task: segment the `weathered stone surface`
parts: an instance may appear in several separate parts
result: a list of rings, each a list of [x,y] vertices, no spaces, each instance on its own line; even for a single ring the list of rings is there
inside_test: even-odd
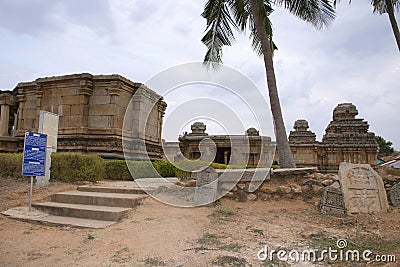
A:
[[[263,193],[259,193],[259,198],[264,201],[266,201],[271,200],[272,196],[271,194]]]
[[[387,200],[386,193],[382,179],[372,168],[369,164],[354,164],[342,162],[339,168],[339,174],[346,210],[350,213],[364,213],[385,212],[389,209]]]
[[[192,132],[190,133],[185,132],[182,136],[179,137],[180,144],[179,145],[183,155],[189,159],[197,159],[206,157],[204,151],[201,151],[201,142],[206,139],[211,140],[215,147],[213,151],[215,155],[212,160],[217,163],[237,165],[249,165],[270,166],[273,160],[273,156],[275,149],[275,144],[271,143],[271,138],[266,136],[259,136],[256,129],[251,129],[243,135],[208,135],[206,132],[206,125],[202,122],[195,122],[191,127]]]
[[[122,140],[123,125],[128,126],[124,131],[125,137],[137,138],[144,145],[134,151],[128,151],[130,159],[146,159],[143,155],[148,155],[150,159],[154,160],[162,158],[161,132],[162,128],[162,120],[166,106],[162,98],[148,88],[118,75],[93,75],[85,73],[62,76],[41,78],[31,82],[20,82],[12,92],[0,95],[0,113],[1,117],[0,130],[0,136],[4,135],[12,137],[19,143],[17,147],[23,148],[19,138],[24,137],[25,131],[38,131],[39,121],[39,110],[49,111],[60,115],[58,143],[58,152],[84,152],[97,153],[104,157],[115,158],[123,158],[124,156],[121,146],[115,145]],[[1,143],[0,151],[16,152],[14,150],[10,150]],[[135,103],[133,107],[128,105],[133,98]],[[4,110],[10,108],[10,116]],[[1,101],[7,97],[10,101]],[[130,116],[125,117],[125,110]],[[9,130],[13,128],[13,133]]]
[[[278,190],[278,186],[271,185],[265,184],[263,184],[259,189],[260,192],[270,194],[276,193]]]
[[[345,208],[342,191],[341,190],[339,185],[339,187],[333,186],[329,186],[324,189],[323,195],[321,201],[321,212],[326,213],[333,213],[344,214],[345,212]]]
[[[254,194],[248,194],[247,199],[247,200],[252,201],[256,200],[257,196]]]
[[[396,206],[400,205],[400,183],[398,183],[392,187],[389,192],[390,200],[392,205]]]
[[[329,186],[333,184],[334,180],[330,179],[326,179],[322,181],[322,185],[327,186]]]
[[[289,194],[291,191],[291,187],[287,186],[284,186],[282,185],[278,187],[279,191],[285,194]]]
[[[317,193],[317,194],[321,193],[324,189],[325,188],[319,185],[312,185],[312,188],[313,192]]]
[[[209,167],[204,168],[192,173],[192,178],[196,180],[196,184],[194,200],[194,205],[197,206],[205,205],[211,203],[215,201],[217,196],[218,182],[217,178],[218,178],[216,171],[212,167],[208,166]]]
[[[218,169],[216,170],[218,174],[219,180],[221,182],[236,182],[240,180],[241,182],[260,181],[269,180],[270,178],[271,169],[269,168],[256,168],[252,169]]]
[[[291,184],[290,184],[292,191],[297,194],[302,193],[302,191],[301,186],[295,183]]]

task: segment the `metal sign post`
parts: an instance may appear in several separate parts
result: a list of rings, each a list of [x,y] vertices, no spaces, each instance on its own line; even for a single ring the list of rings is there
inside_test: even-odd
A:
[[[31,178],[30,194],[29,207],[29,211],[31,211],[32,202],[33,180],[33,176],[44,176],[45,171],[46,153],[47,135],[43,134],[36,133],[30,132],[26,132],[25,134],[23,158],[22,173],[23,176],[30,176]]]
[[[30,182],[30,189],[29,204],[29,212],[31,211],[32,207],[32,203],[33,187],[33,176],[30,176],[31,181]]]

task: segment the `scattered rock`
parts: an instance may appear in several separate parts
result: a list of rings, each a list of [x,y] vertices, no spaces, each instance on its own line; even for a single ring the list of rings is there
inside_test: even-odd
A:
[[[265,193],[272,194],[277,192],[278,188],[279,187],[271,185],[265,184],[264,184],[260,187],[259,191],[263,193]]]
[[[334,180],[330,179],[326,179],[322,181],[322,185],[327,186],[329,186],[333,184],[334,182]]]
[[[323,192],[324,188],[323,186],[317,185],[312,185],[312,190],[316,193],[318,194]]]
[[[334,182],[331,186],[331,187],[336,188],[340,188],[340,183],[338,181]]]
[[[339,176],[337,174],[329,173],[330,174],[326,174],[325,177],[329,179],[334,179],[332,180],[338,181],[339,180]]]
[[[287,186],[279,186],[279,190],[284,193],[287,194],[289,194],[291,191],[291,187]]]
[[[264,201],[272,200],[270,199],[272,198],[271,194],[263,193],[259,193],[259,198]]]
[[[305,185],[301,186],[301,189],[303,193],[307,193],[311,191],[312,189],[310,185]]]
[[[196,180],[191,180],[185,184],[185,187],[196,187]]]
[[[256,200],[257,196],[254,194],[248,194],[247,199],[247,200],[252,201]]]
[[[314,173],[314,178],[320,180],[325,178],[324,174],[320,173]]]
[[[175,185],[183,187],[186,185],[181,182],[176,182]]]
[[[322,185],[321,181],[313,179],[308,179],[304,181],[303,184],[304,185]]]
[[[290,186],[293,192],[298,194],[299,193],[303,192],[302,191],[301,186],[297,185],[299,184],[294,183],[292,184],[290,184]]]
[[[236,185],[238,186],[237,187],[242,190],[245,188],[245,184],[241,183]]]

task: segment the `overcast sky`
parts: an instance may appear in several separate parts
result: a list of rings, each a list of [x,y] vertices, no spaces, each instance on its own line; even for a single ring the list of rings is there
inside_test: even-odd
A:
[[[87,72],[94,74],[119,74],[134,81],[145,82],[158,73],[175,65],[202,60],[206,49],[200,40],[204,33],[205,21],[200,15],[205,1],[192,0],[176,1],[140,0],[67,0],[15,0],[0,2],[0,89],[13,89],[20,81],[30,81],[40,77]],[[366,119],[370,125],[370,130],[393,142],[396,148],[400,150],[400,117],[398,113],[400,101],[400,54],[395,43],[387,15],[374,15],[368,1],[358,0],[349,5],[343,0],[337,10],[337,18],[327,30],[318,31],[283,10],[277,9],[271,17],[275,32],[274,40],[279,49],[274,58],[279,92],[287,131],[292,130],[293,122],[299,118],[308,119],[311,129],[320,141],[326,127],[332,118],[332,110],[338,103],[351,102],[357,106],[360,118]],[[267,99],[263,61],[252,51],[246,34],[237,34],[237,41],[233,47],[224,49],[224,63],[249,77]],[[194,89],[188,86],[188,90],[166,96],[168,106],[166,118],[175,113],[175,108],[192,98],[205,98],[207,94],[217,96],[210,88],[200,89],[194,94]],[[220,102],[230,107],[235,113],[246,114],[228,93],[221,93]],[[241,118],[243,126],[232,133],[241,134],[244,128],[258,125],[254,121]],[[217,123],[208,127],[208,132],[212,134],[224,133]],[[177,125],[178,131],[185,130],[191,122],[186,120],[186,125]],[[176,140],[176,136],[164,134],[164,138],[171,141]],[[265,130],[262,134],[271,134]]]

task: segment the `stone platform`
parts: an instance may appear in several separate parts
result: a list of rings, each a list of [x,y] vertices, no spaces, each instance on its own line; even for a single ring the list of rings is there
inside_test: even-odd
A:
[[[132,181],[128,182],[103,182],[91,185],[79,186],[77,190],[59,193],[52,195],[50,202],[34,203],[31,213],[27,207],[19,207],[6,210],[3,214],[19,220],[30,221],[53,225],[64,225],[87,228],[103,228],[116,223],[125,217],[135,206],[140,205],[143,200],[147,197],[146,193],[139,185]],[[145,190],[154,190],[149,187]]]

